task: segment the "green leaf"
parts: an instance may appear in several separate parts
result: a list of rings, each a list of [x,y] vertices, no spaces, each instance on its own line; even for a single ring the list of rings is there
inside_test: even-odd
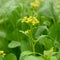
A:
[[[21,52],[26,51],[32,51],[32,46],[30,40],[30,38],[25,34],[23,33],[25,32],[19,31],[21,34],[21,42],[20,40],[21,44]]]
[[[42,57],[34,56],[34,53],[29,51],[26,51],[22,52],[22,53],[20,57],[20,60],[44,60]]]
[[[5,38],[6,37],[6,33],[4,31],[0,31],[0,37]]]
[[[39,26],[35,34],[36,39],[37,38],[41,35],[44,34],[45,36],[48,32],[49,31],[47,27],[45,26]]]
[[[57,57],[56,56],[52,56],[51,59],[52,60],[57,60]]]
[[[16,56],[14,54],[10,53],[11,54],[7,54],[4,59],[5,60],[17,60]]]
[[[32,56],[27,56],[23,59],[26,60],[45,60],[41,57],[37,57],[35,56],[30,55]]]
[[[28,40],[24,38],[23,40],[22,38],[21,45],[21,52],[25,51],[29,51],[27,50],[32,51],[32,46],[30,44],[29,40]]]
[[[27,56],[33,54],[33,53],[29,51],[25,51],[21,53],[20,60],[23,60],[25,56]]]
[[[11,41],[11,43],[9,43],[8,47],[10,48],[14,48],[20,46],[20,42],[16,41]]]
[[[42,35],[38,38],[37,42],[38,40],[40,44],[44,45],[45,49],[51,49],[49,48],[53,47],[53,42],[50,38],[49,39],[47,35]]]
[[[22,7],[19,5],[21,5],[20,0],[15,0],[17,1],[13,0],[7,0],[3,1],[5,0],[0,0],[1,5],[0,3],[1,7],[0,8],[0,20],[3,19],[4,21],[4,23],[0,25],[0,29],[2,29],[7,32],[9,32],[7,34],[12,32],[16,27],[16,22],[17,24],[18,19],[23,18],[20,16],[21,14],[22,9],[21,11]],[[6,28],[6,26],[7,26],[7,27]]]
[[[20,0],[14,1],[16,0],[9,0],[4,3],[6,4],[2,4],[2,7],[0,9],[0,16],[4,15],[7,16],[5,15],[10,15],[12,12],[13,11],[16,9],[19,4],[18,1]],[[17,3],[18,3],[18,4],[17,5]]]
[[[58,41],[60,44],[60,23],[57,23],[53,25],[50,29],[49,35],[53,40],[54,41]]]
[[[57,15],[58,12],[55,7],[56,6],[58,1],[56,0],[45,0],[43,5],[41,9],[40,10],[40,14],[41,12],[43,16],[44,14],[44,16],[50,18],[48,19],[53,19],[56,23],[57,18],[58,19],[57,17],[58,13]]]

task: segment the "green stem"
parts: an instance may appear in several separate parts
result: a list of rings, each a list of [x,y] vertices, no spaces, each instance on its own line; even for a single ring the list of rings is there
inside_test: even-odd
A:
[[[35,52],[35,48],[33,39],[32,34],[32,26],[30,24],[30,31],[31,29],[30,36],[32,46],[33,52]]]

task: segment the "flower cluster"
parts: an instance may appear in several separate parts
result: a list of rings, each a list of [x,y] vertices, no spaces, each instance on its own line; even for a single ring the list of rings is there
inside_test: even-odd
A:
[[[40,5],[40,1],[39,0],[35,0],[35,1],[30,3],[31,6],[35,8],[38,8]]]
[[[5,51],[0,51],[0,55],[3,57],[7,54],[3,52]]]
[[[24,23],[23,22],[27,23],[31,23],[33,25],[40,23],[39,22],[37,18],[35,17],[30,16],[28,19],[28,17],[24,17],[22,21],[20,22]]]

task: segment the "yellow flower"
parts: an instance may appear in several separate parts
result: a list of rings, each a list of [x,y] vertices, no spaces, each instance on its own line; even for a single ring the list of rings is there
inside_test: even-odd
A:
[[[29,23],[33,20],[31,18],[27,18],[26,23]]]
[[[31,3],[31,6],[34,7],[38,7],[40,6],[36,3]]]
[[[20,22],[24,23],[22,22],[29,23],[32,21],[32,16],[28,17],[30,18],[24,17],[23,20]]]
[[[40,5],[39,0],[35,0],[35,2],[31,2],[30,5],[35,8],[38,8]]]
[[[35,18],[37,17],[33,17],[32,25],[38,24],[39,23],[38,19]]]
[[[0,55],[3,57],[7,54],[3,52],[5,51],[0,51]]]
[[[35,17],[30,16],[29,18],[25,17],[27,18],[23,18],[22,22],[29,23],[33,25],[40,23],[39,22],[37,18]]]
[[[28,34],[30,31],[31,30],[27,30],[26,29],[25,34]]]
[[[6,54],[7,53],[3,53],[2,57],[4,57]]]
[[[4,52],[5,51],[0,51],[0,54],[3,54]]]
[[[25,16],[21,22],[23,23],[24,22],[27,20],[27,16]]]

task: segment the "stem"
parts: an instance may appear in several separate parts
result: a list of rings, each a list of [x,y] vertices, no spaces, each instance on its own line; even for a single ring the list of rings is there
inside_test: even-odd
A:
[[[35,52],[35,48],[33,39],[32,34],[32,26],[30,24],[30,31],[31,29],[30,35],[31,41],[33,52]],[[34,55],[35,55],[35,54],[34,53]]]

